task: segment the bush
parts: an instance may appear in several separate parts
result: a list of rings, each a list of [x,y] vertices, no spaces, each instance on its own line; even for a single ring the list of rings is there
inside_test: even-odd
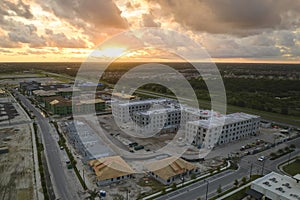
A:
[[[284,153],[283,149],[279,149],[278,152],[279,154],[283,154]]]
[[[191,179],[196,179],[196,175],[194,174],[192,174],[191,177]]]
[[[285,147],[285,151],[289,151],[291,149],[289,147]]]
[[[217,193],[220,194],[222,193],[222,188],[220,184],[217,190]]]
[[[239,183],[237,179],[234,181],[235,188],[236,186],[237,188]]]
[[[269,155],[272,157],[276,157],[277,155],[277,154],[273,152]]]
[[[245,178],[244,176],[242,179],[243,184],[246,184],[247,180],[246,176]]]
[[[177,187],[176,183],[173,183],[172,185],[172,189],[175,190]]]

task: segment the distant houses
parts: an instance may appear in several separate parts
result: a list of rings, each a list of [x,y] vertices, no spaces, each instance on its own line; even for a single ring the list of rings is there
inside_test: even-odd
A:
[[[80,94],[81,90],[78,88],[71,87],[69,84],[62,84],[42,85],[41,83],[34,81],[28,82],[21,82],[19,87],[21,92],[26,95],[35,97],[34,99],[47,109],[50,114],[63,116],[72,114],[74,112],[77,114],[84,114],[104,111],[106,108],[106,102],[98,97],[94,100],[84,96],[77,96],[77,100],[72,98],[74,93],[76,97],[76,95]],[[73,104],[72,100],[74,100]]]
[[[39,90],[41,86],[41,83],[35,81],[32,81],[28,82],[20,82],[19,86],[20,90],[23,94],[30,95],[32,95],[34,90]]]

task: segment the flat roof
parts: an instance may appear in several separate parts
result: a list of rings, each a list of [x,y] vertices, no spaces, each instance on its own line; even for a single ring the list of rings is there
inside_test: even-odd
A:
[[[78,104],[93,104],[100,103],[104,103],[105,101],[101,99],[88,99],[84,100],[80,100]]]
[[[80,89],[73,87],[69,87],[65,88],[58,88],[57,91],[60,92],[67,92],[80,91]]]
[[[125,102],[119,101],[121,102],[116,101],[118,102],[113,102],[115,103],[121,105],[119,106],[124,106],[139,105],[148,104],[161,103],[171,101],[175,101],[173,100],[162,98],[158,99],[154,99],[138,100],[132,100],[128,102],[124,101]]]
[[[178,111],[180,112],[182,110],[179,108],[174,107],[170,106],[166,106],[168,107],[157,109],[144,111],[136,112],[142,114],[142,115],[146,115],[161,114],[166,113],[166,114]]]
[[[259,116],[246,114],[247,113],[232,113],[234,114],[225,115],[221,115],[221,117],[214,117],[210,119],[206,120],[200,120],[188,122],[189,123],[195,125],[200,126],[204,128],[215,127],[222,126],[226,125],[240,122],[252,119],[260,118]],[[225,124],[222,124],[223,123]]]
[[[35,95],[42,96],[55,96],[57,91],[55,90],[51,90],[47,91],[43,90],[37,90],[33,91],[34,96]]]
[[[300,192],[299,194],[300,188],[300,183],[297,183],[297,181],[291,177],[273,172],[272,172],[252,182],[251,188],[256,190],[257,186],[260,188],[263,188],[263,190],[267,190],[272,192],[279,196],[292,200],[299,200],[300,198]],[[297,197],[296,195],[298,195],[298,199]],[[262,191],[257,191],[260,192]]]
[[[214,114],[217,115],[218,113],[214,111],[210,110],[206,110],[202,109],[194,108],[190,106],[184,105],[181,106],[183,110],[184,111],[191,114],[202,116],[210,116]]]
[[[299,181],[300,181],[300,174],[295,174],[297,175],[293,176],[293,178]]]
[[[97,159],[101,157],[114,155],[113,151],[106,145],[101,141],[99,136],[86,124],[82,122],[78,121],[76,121],[76,126],[72,123],[68,126],[72,126],[70,130],[75,134],[77,135],[85,149],[85,151],[89,152],[90,156],[89,154],[90,159]]]

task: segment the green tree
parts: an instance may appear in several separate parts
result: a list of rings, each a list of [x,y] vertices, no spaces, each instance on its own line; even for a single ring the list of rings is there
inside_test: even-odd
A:
[[[245,184],[246,184],[247,180],[247,178],[245,177],[242,178],[242,183]]]
[[[285,151],[289,151],[291,149],[289,147],[285,147]]]
[[[196,179],[196,175],[194,174],[192,174],[191,177],[191,179]]]
[[[278,156],[277,155],[277,154],[273,152],[269,155],[272,157]]]
[[[295,149],[296,148],[295,144],[291,144],[290,147],[290,148]]]
[[[279,154],[283,154],[284,153],[283,149],[279,149],[278,152]]]
[[[235,179],[234,183],[235,187],[237,187],[239,183],[237,179]]]
[[[174,189],[174,191],[177,187],[176,183],[173,183],[172,185],[172,189]]]
[[[220,184],[217,189],[217,193],[220,194],[222,193],[222,188]]]

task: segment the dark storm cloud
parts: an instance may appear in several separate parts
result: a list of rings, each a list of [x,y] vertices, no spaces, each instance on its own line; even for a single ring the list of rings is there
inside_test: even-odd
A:
[[[46,40],[42,37],[37,34],[37,27],[31,24],[29,25],[14,21],[12,21],[12,24],[14,24],[8,33],[9,38],[11,42],[21,43],[25,43],[29,44],[30,47],[42,47],[46,45]]]
[[[170,13],[174,18],[175,21],[193,30],[220,34],[231,34],[245,36],[259,33],[268,29],[286,29],[293,28],[300,25],[300,16],[299,12],[300,8],[300,0],[190,0],[186,1],[176,0],[161,0],[157,1],[149,0],[151,2],[157,2],[161,5],[161,9],[164,14]]]
[[[52,0],[36,0],[39,5],[45,10],[52,13],[59,18],[69,23],[73,26],[80,30],[83,30],[83,33],[88,36],[90,41],[96,45],[102,41],[106,38],[106,34],[113,34],[117,33],[121,29],[127,29],[129,25],[126,19],[121,16],[121,12],[112,0]]]
[[[121,12],[112,0],[55,0],[57,1],[49,0],[36,0],[44,9],[48,11],[52,11],[57,17],[66,19],[69,22],[74,25],[82,25],[82,21],[83,22],[87,23],[97,28],[110,27],[123,29],[128,27],[127,21],[121,17]]]
[[[15,16],[22,17],[28,19],[34,18],[33,17],[33,15],[30,10],[30,6],[24,3],[20,0],[16,3],[11,2],[7,0],[2,0],[0,6],[0,15],[3,16]]]
[[[47,42],[47,46],[53,47],[66,48],[86,48],[87,46],[87,45],[82,39],[71,37],[73,38],[69,38],[63,33],[53,33],[53,31],[48,29],[45,30],[46,34]]]

